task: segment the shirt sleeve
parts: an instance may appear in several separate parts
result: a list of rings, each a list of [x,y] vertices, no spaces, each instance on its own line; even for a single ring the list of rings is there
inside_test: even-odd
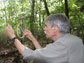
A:
[[[24,57],[23,58],[25,63],[33,63],[33,58],[34,54],[33,56],[34,51],[27,47],[24,47]]]
[[[68,58],[67,54],[67,50],[65,46],[62,44],[58,42],[59,43],[53,44],[55,43],[47,45],[45,48],[42,48],[38,50],[32,51],[32,50],[28,48],[26,49],[25,47],[24,52],[24,58],[27,58],[28,62],[29,60],[33,62],[31,63],[62,63],[66,62]]]

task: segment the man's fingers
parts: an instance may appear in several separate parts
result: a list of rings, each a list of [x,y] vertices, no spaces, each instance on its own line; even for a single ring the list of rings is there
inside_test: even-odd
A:
[[[8,31],[10,30],[10,26],[9,23],[5,30]]]
[[[8,28],[11,29],[12,29],[11,25],[9,24],[8,23]]]
[[[30,31],[29,30],[25,30],[24,33],[30,33]]]
[[[6,26],[5,33],[8,34],[9,30],[8,26],[7,28]]]
[[[32,33],[28,30],[26,30],[22,33],[25,33],[23,34],[27,36],[31,34]]]
[[[11,27],[9,26],[11,25],[7,24],[8,27]]]
[[[29,30],[25,30],[24,32],[29,32]]]

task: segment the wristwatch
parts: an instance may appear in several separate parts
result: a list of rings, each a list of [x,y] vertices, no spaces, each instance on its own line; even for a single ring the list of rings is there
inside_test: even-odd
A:
[[[11,42],[14,43],[16,38],[17,37],[15,37],[11,39]]]

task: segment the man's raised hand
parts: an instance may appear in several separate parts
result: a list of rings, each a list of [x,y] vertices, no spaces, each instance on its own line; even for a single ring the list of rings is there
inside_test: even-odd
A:
[[[34,37],[33,36],[30,30],[25,30],[24,33],[25,36],[31,40],[33,40]]]
[[[12,27],[8,24],[6,28],[5,27],[5,32],[7,36],[11,39],[15,37],[14,31]]]

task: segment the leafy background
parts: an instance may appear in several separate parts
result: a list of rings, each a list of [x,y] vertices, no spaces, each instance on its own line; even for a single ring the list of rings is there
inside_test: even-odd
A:
[[[0,51],[1,51],[0,55],[2,55],[0,58],[1,58],[1,63],[10,62],[10,63],[17,62],[15,63],[21,62],[23,62],[19,60],[17,61],[18,56],[20,60],[21,59],[23,58],[21,57],[20,56],[17,52],[16,53],[15,50],[16,51],[15,47],[12,43],[11,45],[10,39],[6,36],[4,32],[5,32],[5,28],[7,25],[8,24],[9,24],[14,28],[15,32],[15,33],[17,37],[23,44],[28,46],[33,49],[35,49],[34,46],[33,46],[31,41],[26,38],[25,37],[21,38],[23,35],[23,30],[27,29],[31,30],[34,35],[36,38],[40,43],[43,47],[47,44],[51,42],[52,42],[52,40],[46,39],[43,29],[45,25],[44,25],[46,17],[48,16],[48,12],[47,14],[45,6],[44,1],[46,1],[47,5],[47,7],[50,15],[51,14],[61,13],[65,14],[65,0],[3,0],[4,1],[0,0],[0,47],[1,47]],[[81,12],[80,9],[83,4],[84,6],[84,0],[68,0],[67,4],[68,2],[69,17],[71,25],[71,33],[78,36],[82,39],[83,39],[83,43],[84,41],[84,12]],[[13,53],[10,53],[10,52],[14,51],[14,53],[15,51],[14,55],[15,55],[14,57],[10,57]],[[12,58],[14,59],[7,59],[6,56],[7,54],[7,56],[8,58]],[[3,57],[6,59],[2,59],[2,57]],[[11,54],[9,55],[8,55],[9,53]],[[3,55],[4,55],[5,55],[4,57]]]

